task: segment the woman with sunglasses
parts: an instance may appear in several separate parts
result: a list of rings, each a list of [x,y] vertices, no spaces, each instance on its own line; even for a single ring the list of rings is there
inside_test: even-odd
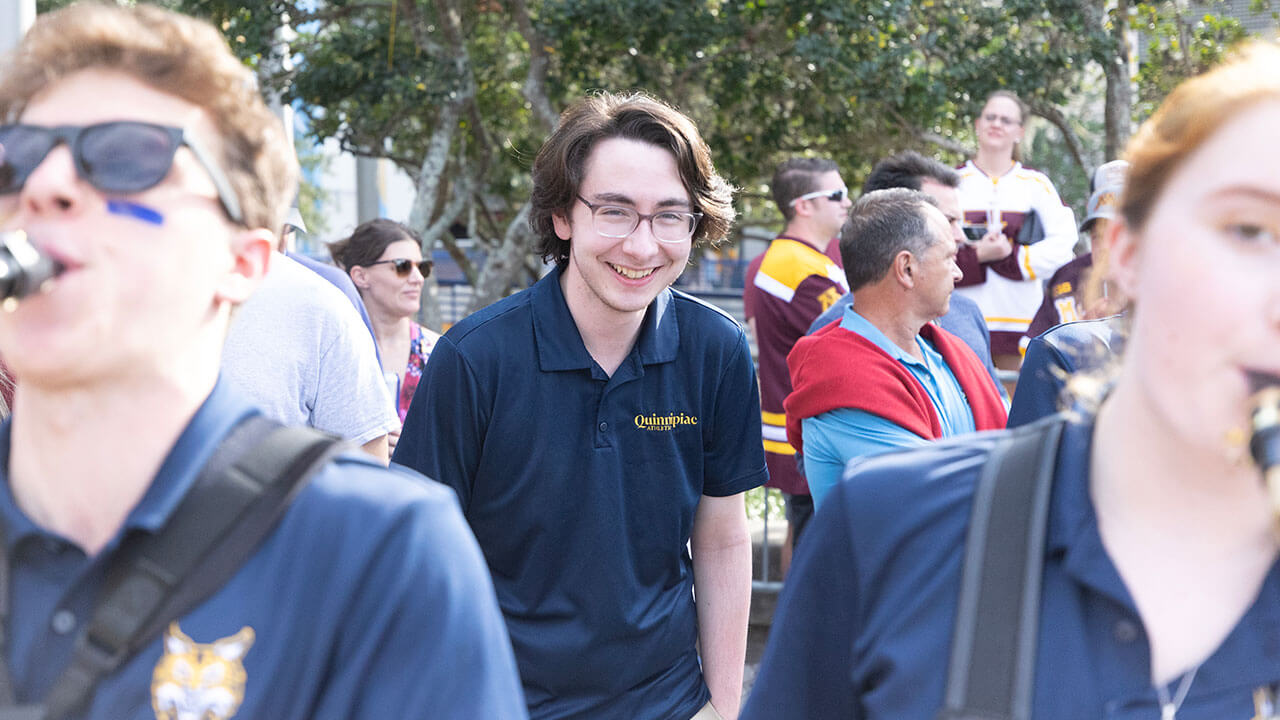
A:
[[[1026,606],[1037,625],[1025,716],[1043,720],[1098,718],[1208,720],[1280,718],[1280,524],[1262,476],[1268,463],[1251,459],[1250,437],[1275,460],[1279,409],[1252,410],[1280,380],[1280,142],[1280,46],[1256,44],[1236,59],[1177,88],[1131,140],[1126,154],[1131,166],[1118,214],[1107,231],[1111,280],[1130,300],[1130,331],[1117,367],[1105,377],[1083,378],[1075,386],[1110,387],[1099,403],[1066,419],[1056,457],[1046,464],[1051,478],[1043,545],[1017,541],[1041,559],[1039,602]],[[997,444],[1011,433],[991,433],[862,462],[832,491],[794,562],[779,604],[766,654],[743,717],[874,718],[965,717],[942,708],[953,641],[971,511],[992,506],[975,498],[975,487]],[[1013,685],[991,660],[954,666],[996,689]],[[1016,611],[976,632],[988,636],[1016,620]],[[1008,584],[981,586],[1009,599]]]
[[[993,359],[998,369],[1017,370],[1021,362],[1020,347],[1025,333],[1043,298],[1042,282],[1072,258],[1077,236],[1073,213],[1064,206],[1052,182],[1045,175],[1020,165],[1019,146],[1024,134],[1026,106],[1014,93],[999,89],[989,95],[975,122],[978,153],[961,168],[959,191],[968,241],[960,250],[957,261],[964,273],[956,291],[978,303],[988,321]]]
[[[369,314],[384,370],[390,386],[394,377],[397,410],[402,424],[429,355],[440,335],[412,320],[419,310],[424,279],[431,273],[432,261],[423,260],[420,237],[406,225],[386,219],[376,219],[359,225],[351,236],[329,246],[332,257],[348,273],[359,292]],[[393,433],[390,439],[393,448],[399,433]]]

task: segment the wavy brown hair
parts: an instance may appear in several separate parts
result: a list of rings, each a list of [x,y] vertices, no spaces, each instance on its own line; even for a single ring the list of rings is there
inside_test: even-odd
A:
[[[733,187],[714,170],[708,148],[690,119],[667,104],[643,94],[620,95],[601,93],[578,100],[561,114],[558,127],[544,143],[534,162],[532,170],[533,190],[530,203],[530,224],[537,238],[536,250],[544,260],[562,264],[568,261],[570,242],[557,236],[552,218],[558,213],[566,214],[576,200],[583,179],[586,160],[598,141],[617,137],[642,141],[667,149],[674,155],[682,184],[690,196],[694,211],[704,214],[693,234],[694,244],[704,241],[717,242],[728,233],[735,216],[732,200]]]

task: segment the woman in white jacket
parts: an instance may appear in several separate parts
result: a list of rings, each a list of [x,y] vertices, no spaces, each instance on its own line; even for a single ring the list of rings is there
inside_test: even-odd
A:
[[[960,199],[970,240],[956,258],[964,275],[956,290],[976,301],[983,312],[990,332],[993,361],[1001,369],[1018,369],[1021,360],[1020,343],[1043,297],[1043,283],[1055,270],[1072,259],[1077,236],[1072,210],[1063,204],[1052,182],[1042,173],[1026,168],[1018,161],[1018,145],[1023,138],[1026,107],[1019,98],[1007,90],[998,90],[990,95],[975,122],[979,152],[961,168]]]

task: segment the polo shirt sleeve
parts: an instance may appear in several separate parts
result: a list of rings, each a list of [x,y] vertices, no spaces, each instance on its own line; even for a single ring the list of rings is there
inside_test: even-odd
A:
[[[482,555],[451,494],[438,487],[429,487],[410,502],[388,502],[385,509],[366,519],[373,542],[348,605],[323,692],[309,718],[336,720],[372,720],[391,717],[433,719],[526,718],[526,711],[511,644]],[[340,553],[334,561],[350,559]],[[381,480],[370,472],[370,482]]]
[[[745,334],[739,331],[737,335],[737,346],[725,367],[713,400],[713,424],[705,440],[704,461],[705,473],[702,494],[712,496],[729,496],[763,485],[768,478],[761,435],[759,390],[754,366]]]
[[[1040,337],[1036,337],[1029,342],[1012,402],[1006,427],[1013,428],[1059,412],[1059,400],[1071,367],[1057,349]]]
[[[831,500],[837,512],[817,512],[805,533],[805,542],[800,544],[780,596],[760,670],[741,716],[742,720],[770,720],[774,718],[842,718],[860,720],[865,717],[852,681],[860,602],[852,536],[848,523],[848,513],[840,512],[847,484],[836,487]]]
[[[401,436],[391,461],[412,469],[454,489],[465,514],[470,502],[473,484],[478,470],[489,414],[480,385],[466,359],[448,334],[438,340],[429,358],[407,413]]]
[[[927,444],[927,440],[886,419],[860,409],[842,408],[804,419],[802,423],[806,475],[815,506],[819,507],[842,476],[850,459]]]

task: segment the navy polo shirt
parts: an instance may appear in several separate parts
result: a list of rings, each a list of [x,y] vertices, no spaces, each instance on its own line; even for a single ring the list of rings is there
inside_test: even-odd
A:
[[[455,325],[436,345],[409,410],[394,459],[454,487],[487,560],[512,639],[532,717],[658,719],[689,718],[709,700],[695,648],[697,623],[692,596],[692,564],[686,547],[700,497],[732,495],[763,484],[767,477],[760,435],[758,389],[745,335],[733,319],[685,294],[665,289],[649,308],[633,350],[610,378],[590,357],[565,302],[557,269],[527,290],[492,305]]]
[[[1065,323],[1051,328],[1029,342],[1017,383],[1006,426],[1012,428],[1027,424],[1065,409],[1077,409],[1073,398],[1064,393],[1071,375],[1078,372],[1088,373],[1101,371],[1122,352],[1125,336],[1124,319],[1121,315],[1106,318]]]
[[[851,466],[852,475],[838,485],[815,518],[788,576],[760,671],[742,717],[746,720],[765,718],[936,718],[942,704],[972,493],[995,433],[937,443],[919,451],[883,455]],[[1056,468],[1047,538],[1032,716],[1038,720],[1122,719],[1147,720],[1160,717],[1156,690],[1151,686],[1149,644],[1135,605],[1102,543],[1088,487],[1092,424],[1075,424],[1065,429]],[[1177,716],[1181,720],[1220,720],[1253,716],[1253,689],[1280,681],[1280,570],[1273,566],[1251,608],[1211,657],[1202,665]]]
[[[251,628],[252,642],[240,660],[245,676],[240,718],[524,718],[525,714],[509,643],[481,557],[449,490],[402,470],[387,470],[353,450],[322,469],[299,494],[274,531],[221,590],[177,621],[181,634],[204,646]],[[221,381],[177,440],[152,483],[104,551],[91,558],[66,539],[39,528],[16,506],[8,481],[9,425],[0,426],[0,520],[5,528],[12,600],[6,655],[19,702],[39,701],[62,671],[101,585],[106,560],[126,532],[155,532],[168,519],[223,435],[241,418],[258,412]],[[162,638],[158,638],[99,685],[85,718],[154,720],[152,680],[173,679],[164,667]]]

